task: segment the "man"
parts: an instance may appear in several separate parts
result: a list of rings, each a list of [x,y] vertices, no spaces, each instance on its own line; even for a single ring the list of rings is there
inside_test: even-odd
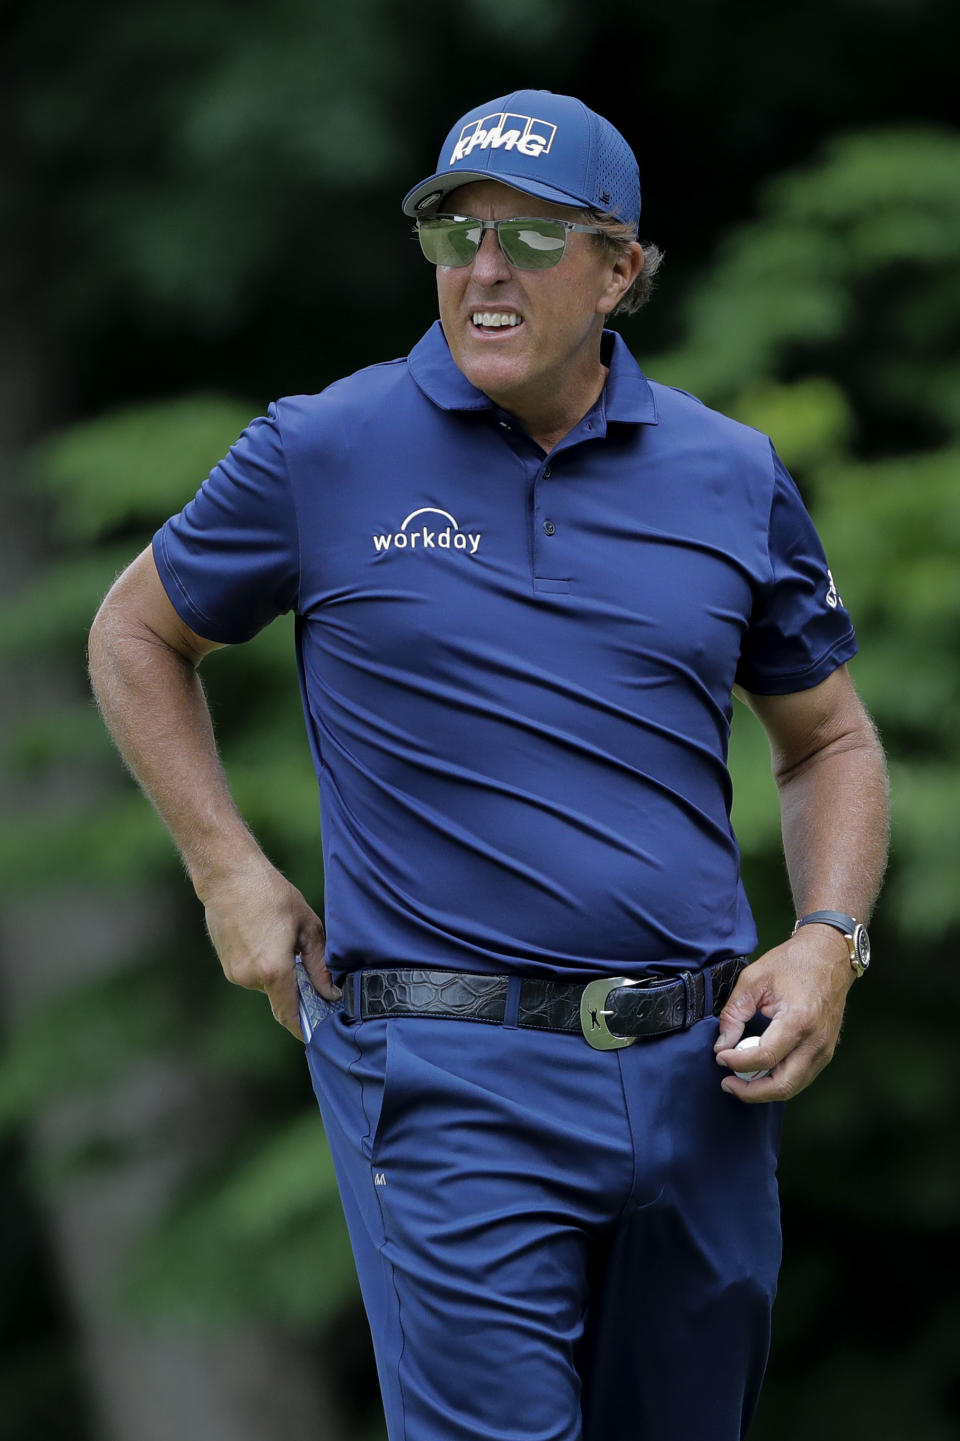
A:
[[[91,631],[91,671],[107,724],[180,845],[228,979],[266,992],[278,1021],[303,1038],[335,1163],[373,1337],[391,1440],[733,1441],[750,1423],[765,1362],[780,1246],[775,1167],[782,1106],[831,1059],[849,986],[870,960],[864,927],[882,872],[886,826],[882,753],[845,668],[857,644],[808,515],[767,439],[644,377],[604,319],[636,295],[644,265],[636,159],[614,127],[571,98],[527,90],[476,107],[453,126],[435,173],[405,199],[437,276],[440,319],[405,360],[372,367],[316,396],[288,397],[251,425],[196,496],[113,586]],[[296,611],[302,698],[322,795],[326,925],[265,858],[235,809],[220,767],[194,666],[212,649],[244,640],[287,609]],[[747,966],[756,939],[730,824],[726,749],[735,683],[769,733],[799,928]],[[756,1049],[734,1052],[748,1030]]]

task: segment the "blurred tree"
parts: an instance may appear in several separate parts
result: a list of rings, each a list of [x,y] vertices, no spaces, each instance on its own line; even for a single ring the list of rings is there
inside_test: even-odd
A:
[[[945,1359],[956,1317],[951,1282],[938,1271],[960,1208],[942,1142],[960,1099],[960,1067],[947,1020],[960,996],[953,956],[960,929],[960,895],[955,880],[960,830],[960,671],[954,642],[960,626],[960,367],[960,289],[955,260],[960,244],[960,135],[914,128],[853,135],[831,142],[821,160],[764,186],[756,220],[725,236],[716,263],[687,297],[683,344],[647,362],[653,372],[771,434],[807,493],[864,650],[851,668],[890,751],[894,805],[894,860],[874,930],[878,965],[850,997],[849,1034],[830,1073],[789,1111],[783,1165],[787,1246],[778,1341],[756,1435],[846,1437],[854,1407],[858,1434],[948,1441],[960,1418],[954,1368]],[[772,808],[766,747],[758,727],[741,715],[734,728],[735,818],[762,938],[774,944],[789,912]]]
[[[954,0],[812,0],[804,9],[686,0],[609,14],[562,0],[466,0],[457,8],[416,0],[362,0],[352,7],[175,0],[159,9],[12,0],[1,47],[0,370],[6,401],[0,456],[11,479],[31,436],[93,413],[38,449],[25,500],[3,493],[4,586],[20,595],[4,615],[4,654],[18,672],[7,694],[7,825],[0,828],[0,865],[17,920],[5,928],[9,1050],[0,1075],[0,1117],[29,1139],[50,1213],[113,1224],[100,1202],[123,1177],[136,1211],[138,1126],[169,1162],[170,1214],[140,1212],[139,1241],[115,1225],[114,1276],[138,1311],[214,1325],[256,1314],[298,1331],[336,1314],[341,1396],[365,1394],[350,1374],[363,1339],[322,1152],[311,1142],[297,1058],[254,1001],[222,986],[163,835],[110,756],[79,676],[83,634],[97,598],[117,570],[265,401],[409,348],[431,307],[429,273],[403,235],[398,195],[430,162],[453,116],[482,96],[533,83],[582,94],[623,128],[642,156],[650,230],[670,251],[659,303],[625,331],[663,354],[647,368],[772,431],[811,495],[866,648],[856,672],[897,760],[898,857],[881,922],[882,950],[907,963],[917,934],[939,969],[957,925],[949,872],[957,770],[949,722],[958,679],[945,642],[954,621],[956,377],[956,136],[919,129],[851,138],[805,170],[823,135],[871,120],[949,117],[954,93]],[[883,1283],[901,1315],[919,1269],[932,1272],[951,1206],[932,1142],[955,1092],[955,1068],[922,1006],[896,1019],[878,967],[830,1077],[795,1110],[787,1152],[788,1221],[798,1230],[780,1332],[809,1379],[799,1406],[796,1373],[773,1374],[766,1426],[789,1440],[814,1418],[845,1431],[840,1365],[819,1341],[831,1287],[860,1293],[877,1251],[889,1257]],[[274,856],[312,896],[319,884],[313,789],[290,681],[290,636],[283,626],[207,666],[237,795]],[[943,1436],[944,1326],[937,1298],[896,1368],[878,1315],[880,1365],[863,1351],[853,1385],[879,1439],[910,1427],[927,1441]],[[778,933],[786,903],[765,760],[750,727],[735,727],[738,823],[766,938]],[[191,1093],[208,1100],[206,1134],[191,1134],[177,1165],[163,1146],[185,1126],[180,1087],[167,1079],[171,1053],[192,1067]],[[758,176],[787,167],[751,222],[726,241],[728,223],[752,213]],[[52,1434],[38,1387],[19,1413]],[[90,1368],[136,1369],[101,1344]],[[864,1187],[882,1198],[854,1239]],[[62,1253],[83,1261],[84,1238],[64,1229]],[[36,915],[44,916],[43,964],[23,967],[36,951]],[[672,301],[702,271],[683,318]],[[895,1086],[880,1061],[889,1051],[900,1064]],[[161,1351],[150,1381],[160,1394],[166,1361]],[[122,1315],[112,1294],[94,1315]]]
[[[808,492],[865,648],[855,672],[893,751],[899,845],[878,933],[880,965],[852,999],[851,1034],[831,1074],[791,1110],[785,1166],[788,1232],[783,1375],[775,1368],[764,1411],[772,1435],[800,1438],[812,1423],[829,1439],[821,1400],[841,1393],[851,1363],[868,1383],[856,1400],[878,1441],[900,1436],[910,1416],[923,1419],[925,1441],[949,1434],[947,1403],[936,1367],[944,1343],[936,1304],[908,1341],[875,1315],[838,1355],[818,1342],[823,1327],[848,1326],[844,1298],[860,1292],[865,1255],[933,1255],[956,1220],[955,1199],[938,1164],[937,1133],[956,1102],[960,1066],[946,1064],[928,1007],[905,1008],[890,978],[921,937],[937,994],[951,991],[948,949],[960,925],[960,901],[951,884],[960,791],[954,711],[960,675],[944,642],[960,617],[955,557],[960,521],[960,418],[942,374],[960,317],[954,260],[960,236],[958,136],[915,131],[856,135],[829,147],[823,159],[766,187],[757,219],[727,238],[716,265],[688,298],[685,342],[647,367],[773,433]],[[0,1115],[25,1118],[44,1096],[121,1084],[134,1057],[177,1048],[207,1075],[243,1076],[253,1109],[241,1132],[209,1139],[203,1170],[147,1235],[126,1291],[138,1306],[196,1321],[271,1315],[286,1325],[324,1325],[355,1298],[327,1162],[317,1150],[314,1120],[290,1105],[290,1058],[254,1001],[224,987],[201,961],[195,913],[173,956],[141,957],[133,993],[129,974],[94,982],[20,1025],[0,1074]],[[4,649],[52,657],[76,655],[90,611],[133,530],[142,534],[188,494],[198,473],[226,448],[246,411],[238,403],[197,397],[129,409],[71,428],[36,451],[35,481],[52,503],[61,556],[4,615]],[[250,646],[218,656],[205,668],[238,800],[269,850],[309,894],[318,895],[313,785],[301,737],[287,628],[277,624]],[[66,818],[41,815],[0,836],[7,871],[24,889],[76,884],[142,886],[163,867],[176,886],[160,833],[128,786],[80,796]],[[761,926],[772,942],[788,914],[765,748],[753,723],[736,727],[737,821]],[[71,760],[105,772],[105,743],[88,709],[23,716],[8,754],[20,765],[45,768]],[[912,1276],[889,1260],[883,1283],[908,1289]],[[900,1384],[871,1366],[897,1354]],[[904,435],[916,435],[923,449],[895,452]],[[798,1398],[796,1357],[808,1368]],[[881,1064],[888,1051],[901,1061],[894,1072]]]
[[[660,0],[610,13],[569,0],[390,0],[361,0],[347,7],[281,0],[269,7],[223,0],[174,0],[153,10],[110,0],[48,0],[43,7],[13,0],[6,6],[8,101],[27,182],[9,220],[34,266],[35,325],[56,339],[58,374],[73,410],[86,414],[127,398],[213,388],[267,397],[323,384],[376,358],[405,352],[420,331],[432,284],[413,243],[404,247],[399,198],[430,163],[454,118],[482,98],[532,84],[581,94],[630,136],[641,158],[650,230],[671,252],[664,293],[677,295],[714,250],[728,223],[750,212],[758,177],[805,161],[826,133],[885,119],[943,118],[955,108],[954,54],[960,19],[954,0],[809,0],[802,10],[746,0]],[[662,303],[638,322],[646,335],[675,331],[674,307]]]

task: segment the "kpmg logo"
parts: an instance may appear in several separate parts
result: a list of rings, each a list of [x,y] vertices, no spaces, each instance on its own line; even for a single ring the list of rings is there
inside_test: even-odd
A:
[[[376,552],[388,552],[391,548],[395,550],[416,549],[424,550],[433,549],[461,551],[471,555],[476,555],[483,533],[462,531],[451,513],[436,507],[427,506],[410,513],[403,521],[398,531],[374,533],[372,537]],[[444,527],[435,518],[416,525],[412,524],[421,516],[438,517],[447,523]]]
[[[511,150],[515,149],[526,156],[535,157],[549,154],[557,129],[555,125],[532,117],[502,113],[496,113],[465,125],[447,164],[452,165],[469,156],[474,150],[491,148]]]

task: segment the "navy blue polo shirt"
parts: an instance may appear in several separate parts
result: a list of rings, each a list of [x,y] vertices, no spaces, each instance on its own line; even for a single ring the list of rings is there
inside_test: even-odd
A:
[[[320,785],[329,963],[336,972],[399,961],[468,970],[579,977],[695,967],[755,946],[755,928],[741,884],[726,761],[734,682],[763,695],[814,687],[856,651],[856,642],[809,516],[767,437],[645,378],[618,335],[603,338],[610,377],[596,405],[548,456],[456,368],[437,323],[405,359],[370,367],[316,395],[285,398],[249,426],[190,503],[157,532],[153,549],[163,584],[184,622],[219,643],[245,641],[278,614],[293,610],[306,725]]]

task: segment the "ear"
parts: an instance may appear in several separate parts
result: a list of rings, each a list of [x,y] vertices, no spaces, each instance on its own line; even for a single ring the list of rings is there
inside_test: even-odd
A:
[[[620,254],[612,265],[609,282],[599,299],[596,307],[599,314],[608,315],[613,311],[622,297],[639,275],[644,265],[643,249],[639,242],[634,241]]]

